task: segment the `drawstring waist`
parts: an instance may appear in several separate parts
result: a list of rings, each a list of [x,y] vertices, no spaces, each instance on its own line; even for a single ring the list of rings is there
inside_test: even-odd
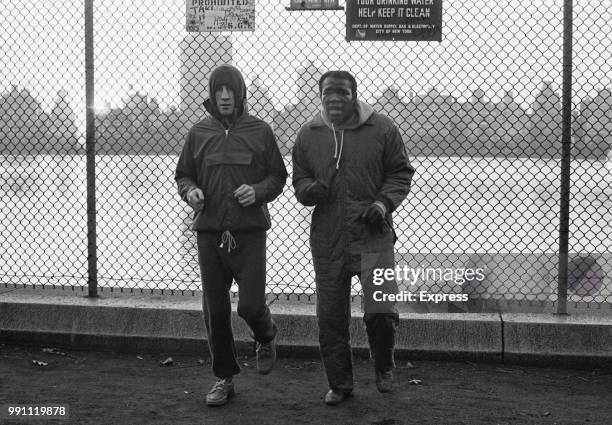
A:
[[[229,254],[231,250],[236,248],[236,242],[234,236],[229,232],[231,231],[227,230],[222,233],[221,238],[221,243],[218,248],[224,248],[225,245],[227,245],[227,251]]]
[[[198,240],[198,244],[200,244],[200,238],[203,238],[202,241],[206,241],[207,248],[215,250],[222,249],[229,253],[234,254],[237,248],[246,249],[253,241],[257,241],[261,238],[265,238],[267,233],[265,229],[242,230],[238,229],[231,230],[196,230]]]

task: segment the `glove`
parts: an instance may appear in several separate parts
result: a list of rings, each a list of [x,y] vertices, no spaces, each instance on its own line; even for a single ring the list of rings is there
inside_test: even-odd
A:
[[[328,189],[327,185],[318,180],[316,180],[308,186],[305,192],[306,197],[310,203],[317,204],[326,201],[328,197]]]
[[[374,202],[365,209],[359,218],[365,223],[371,233],[383,233],[384,229],[386,210],[385,206],[380,202]]]

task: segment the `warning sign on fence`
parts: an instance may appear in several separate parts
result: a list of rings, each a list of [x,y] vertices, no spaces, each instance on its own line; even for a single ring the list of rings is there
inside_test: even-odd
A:
[[[420,41],[441,41],[442,27],[442,0],[346,0],[346,40],[397,40]]]
[[[186,5],[186,29],[190,32],[238,31],[254,31],[255,27],[255,0],[187,0]]]

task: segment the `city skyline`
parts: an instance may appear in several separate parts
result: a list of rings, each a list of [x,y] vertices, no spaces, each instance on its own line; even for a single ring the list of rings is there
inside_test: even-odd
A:
[[[372,103],[374,109],[387,115],[397,123],[410,154],[416,156],[469,156],[552,157],[560,155],[561,125],[561,100],[550,82],[543,82],[530,113],[515,102],[512,91],[508,91],[500,102],[492,103],[485,98],[483,90],[475,90],[468,101],[463,103],[432,88],[426,95],[414,95],[407,101],[400,97],[397,88],[389,87]],[[176,154],[180,151],[187,129],[206,114],[202,105],[187,104],[185,109],[173,108],[163,110],[156,99],[132,89],[121,107],[96,113],[96,151],[100,154]],[[0,120],[2,140],[1,152],[5,154],[68,153],[83,153],[74,112],[66,100],[64,91],[57,92],[57,101],[51,113],[47,114],[28,90],[13,86],[10,93],[3,95]],[[574,156],[604,159],[612,146],[612,90],[605,88],[594,98],[585,99],[572,117]],[[282,154],[289,155],[298,129],[318,111],[317,98],[312,96],[312,88],[304,87],[303,96],[294,104],[289,105],[281,111],[274,109],[267,89],[256,84],[250,89],[249,110],[269,123],[275,132]],[[321,74],[321,70],[312,67],[302,69],[303,76],[297,78],[307,85],[312,81],[304,75]]]

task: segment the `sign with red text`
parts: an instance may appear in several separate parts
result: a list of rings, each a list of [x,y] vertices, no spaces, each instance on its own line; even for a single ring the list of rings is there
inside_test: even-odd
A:
[[[346,39],[350,41],[400,40],[415,41],[441,41],[442,35],[442,0],[346,0]]]
[[[255,31],[255,0],[186,0],[186,28],[188,32],[242,31]]]

